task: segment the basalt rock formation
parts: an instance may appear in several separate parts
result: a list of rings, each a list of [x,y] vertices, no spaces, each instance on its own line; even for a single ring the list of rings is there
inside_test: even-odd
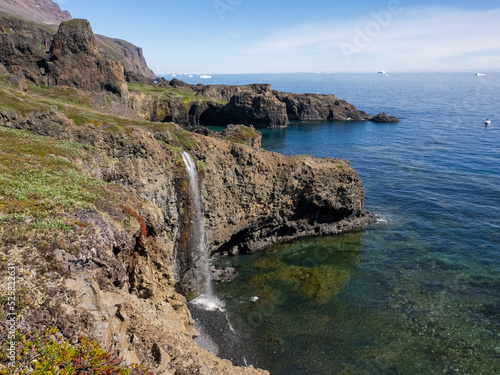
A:
[[[286,104],[286,111],[289,119],[305,121],[312,120],[354,120],[356,121],[371,120],[375,117],[369,115],[362,111],[358,110],[352,105],[343,100],[338,99],[335,95],[305,94],[298,94],[273,91],[278,100]]]
[[[116,94],[128,101],[128,90],[122,65],[114,60],[98,58],[98,47],[93,33],[88,21],[75,19],[61,24],[52,44],[50,52],[50,58],[45,67],[45,72],[48,78],[48,85],[63,85],[77,87],[85,91],[98,91],[105,90]]]
[[[0,50],[0,59],[2,55],[13,57],[17,56],[18,61],[14,63],[0,60],[0,62],[7,66],[14,65],[19,70],[25,71],[30,80],[39,84],[46,84],[43,75],[40,71],[44,61],[51,58],[47,55],[50,49],[60,23],[73,19],[67,12],[58,13],[49,6],[52,4],[59,9],[57,4],[49,0],[37,1],[36,4],[30,0],[0,0],[0,42],[2,46]],[[124,40],[99,35],[95,35],[94,43],[98,45],[98,53],[102,56],[119,63],[123,66],[125,76],[128,80],[150,82],[155,75],[147,65],[142,49]],[[2,15],[2,12],[14,15],[14,17]],[[18,53],[13,54],[13,50]],[[32,63],[29,67],[28,62]]]
[[[143,96],[132,93],[131,104],[132,108],[142,107],[141,111],[143,118],[154,121],[173,121],[183,126],[225,126],[229,124],[238,123],[259,128],[271,128],[286,127],[290,121],[296,120],[363,121],[368,120],[378,122],[395,122],[400,121],[395,117],[390,117],[384,114],[373,116],[357,109],[346,101],[338,99],[335,95],[305,94],[286,93],[272,90],[270,84],[256,84],[235,86],[225,85],[190,85],[177,79],[169,82],[163,79],[150,85],[163,88],[171,86],[191,95],[201,98],[180,104],[181,99],[170,97],[165,98],[159,97],[147,102]]]
[[[106,91],[116,94],[126,101],[128,100],[128,90],[122,65],[116,61],[100,57],[95,37],[88,21],[75,19],[61,23],[56,34],[52,36],[50,32],[27,21],[6,18],[2,18],[2,27],[12,31],[0,35],[0,64],[4,65],[10,73],[20,72],[28,79],[38,85],[62,85],[75,87],[87,91]],[[33,33],[26,35],[27,30]]]

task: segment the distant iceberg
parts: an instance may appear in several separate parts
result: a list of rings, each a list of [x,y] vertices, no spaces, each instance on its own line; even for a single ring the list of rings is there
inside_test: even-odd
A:
[[[209,75],[201,75],[200,78],[203,79],[210,79],[213,77]]]
[[[476,73],[476,76],[485,76],[488,74],[480,73]]]

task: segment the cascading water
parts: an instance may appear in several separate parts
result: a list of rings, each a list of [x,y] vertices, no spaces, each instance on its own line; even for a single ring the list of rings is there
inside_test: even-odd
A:
[[[192,302],[196,304],[204,306],[207,310],[220,309],[222,305],[220,301],[215,296],[213,292],[210,271],[210,262],[205,240],[205,231],[203,219],[203,210],[200,192],[200,185],[197,167],[190,154],[186,152],[182,152],[182,154],[188,177],[189,187],[189,197],[191,204],[191,222],[192,226],[190,240],[190,252],[192,259],[192,267],[195,279],[199,281],[199,289],[202,290],[202,294]]]
[[[200,192],[200,183],[196,164],[187,152],[182,152],[183,158],[189,181],[189,197],[191,205],[191,232],[189,248],[192,259],[192,272],[191,276],[195,279],[202,294],[188,303],[189,308],[195,321],[194,327],[201,334],[195,340],[201,347],[225,358],[232,359],[233,363],[240,366],[246,364],[245,355],[246,351],[232,327],[224,309],[224,304],[213,293],[210,269],[210,261],[206,244],[203,216],[203,209]]]

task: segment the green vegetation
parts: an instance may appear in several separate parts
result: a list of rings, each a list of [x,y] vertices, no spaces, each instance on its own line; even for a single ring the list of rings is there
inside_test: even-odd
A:
[[[90,24],[88,23],[90,22],[85,19],[71,19],[73,20],[65,21],[62,24],[73,27],[76,27],[83,24]]]
[[[143,94],[152,96],[156,98],[173,98],[180,99],[185,105],[189,105],[193,101],[212,101],[212,100],[203,96],[197,94],[189,87],[175,87],[171,86],[161,87],[157,85],[148,85],[134,82],[133,84],[129,82],[128,87],[129,91],[141,92]],[[227,102],[223,101],[218,101],[218,103],[227,104]]]
[[[177,147],[181,147],[183,149],[191,150],[197,146],[196,141],[192,138],[192,133],[181,128],[177,127],[174,131],[170,131],[173,138],[174,142]]]
[[[203,174],[205,172],[206,166],[205,162],[201,161],[197,160],[199,161],[196,161],[197,169],[199,173]]]
[[[91,102],[91,94],[85,93],[75,88],[63,86],[48,87],[44,86],[41,87],[28,83],[29,92],[25,93],[6,85],[4,77],[0,77],[0,94],[2,98],[0,102],[0,110],[6,110],[13,111],[23,115],[34,111],[47,112],[52,112],[56,109],[65,113],[67,117],[74,121],[76,125],[92,124],[96,127],[100,127],[113,133],[123,133],[132,131],[130,126],[138,126],[156,132],[162,132],[169,129],[166,124],[149,122],[145,120],[134,120],[127,118],[99,112],[93,109]],[[109,106],[112,100],[108,95],[106,99]]]
[[[68,341],[63,339],[57,329],[48,329],[45,333],[35,332],[24,335],[18,334],[15,340],[17,357],[14,368],[9,367],[10,361],[8,355],[10,340],[4,340],[1,345],[0,356],[0,374],[14,374],[53,375],[60,374],[64,375],[83,374],[118,375],[149,375],[154,373],[140,365],[127,366],[115,351],[102,348],[99,344],[84,337],[80,337],[78,344],[73,345]]]
[[[81,172],[74,161],[88,158],[87,154],[92,151],[85,145],[55,140],[51,138],[33,135],[27,132],[0,127],[0,220],[5,229],[2,234],[12,241],[31,237],[37,234],[49,234],[56,230],[70,230],[79,224],[69,215],[76,209],[95,209],[107,212],[113,207],[112,211],[124,211],[120,207],[127,202],[127,197],[121,189],[90,177]]]
[[[239,126],[235,131],[231,132],[230,136],[225,139],[227,140],[234,143],[243,144],[247,144],[247,140],[254,139],[258,134],[256,130],[254,128],[245,126]]]

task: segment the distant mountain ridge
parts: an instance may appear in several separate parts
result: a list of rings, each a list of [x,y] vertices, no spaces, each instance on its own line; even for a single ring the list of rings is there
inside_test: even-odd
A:
[[[71,14],[66,10],[62,11],[58,4],[50,0],[0,0],[0,11],[12,15],[28,20],[41,24],[50,25],[58,25],[64,21],[71,20],[72,18]]]
[[[46,26],[55,32],[60,23],[72,19],[71,14],[66,10],[61,10],[58,4],[51,0],[0,0],[0,12],[5,14]],[[141,48],[121,39],[111,38],[100,35],[96,35],[96,40],[101,54],[111,59],[119,62],[123,65],[126,76],[136,80],[138,75],[150,78],[155,76],[154,72],[149,68],[145,59]]]

